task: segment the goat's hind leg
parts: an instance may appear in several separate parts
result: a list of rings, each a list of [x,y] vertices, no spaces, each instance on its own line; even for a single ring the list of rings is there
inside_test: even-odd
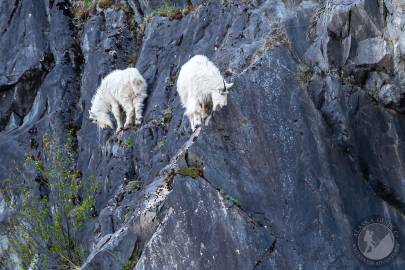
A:
[[[116,132],[118,132],[123,129],[122,116],[120,107],[118,103],[114,102],[112,105],[112,112],[116,121],[117,127]]]

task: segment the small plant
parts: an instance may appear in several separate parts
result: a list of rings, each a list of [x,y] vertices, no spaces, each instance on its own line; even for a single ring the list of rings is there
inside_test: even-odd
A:
[[[247,126],[249,122],[248,118],[247,117],[243,117],[241,121],[241,122],[243,126]]]
[[[79,0],[79,2],[83,2],[86,7],[90,7],[93,3],[95,1],[91,0]]]
[[[113,5],[113,1],[111,0],[98,0],[98,4],[97,2],[99,8],[104,9],[106,9],[112,6]]]
[[[241,203],[239,199],[237,199],[226,193],[222,190],[219,190],[219,191],[222,195],[224,199],[229,201],[234,205],[240,208],[241,207]]]
[[[133,146],[133,142],[131,137],[129,137],[121,143],[121,146],[125,149],[131,149]]]
[[[135,267],[137,263],[139,258],[138,257],[136,254],[137,253],[134,253],[129,260],[127,264],[123,266],[122,270],[133,270]]]
[[[165,17],[173,18],[180,10],[176,8],[176,6],[170,3],[165,3],[165,4],[157,8],[153,13],[153,15],[155,15]]]
[[[179,174],[183,176],[189,176],[193,178],[202,177],[203,175],[203,168],[200,166],[191,166],[187,167],[184,167],[179,170],[178,173]]]
[[[132,180],[134,181],[129,181],[126,186],[125,189],[127,192],[136,191],[140,189],[141,189],[141,188],[143,184],[143,182],[138,180]]]
[[[172,111],[170,107],[168,107],[168,108],[164,110],[163,115],[163,119],[165,124],[171,123],[170,122],[172,118]]]
[[[165,4],[159,7],[154,11],[153,11],[151,15],[154,16],[158,16],[167,17],[172,20],[175,19],[175,20],[179,20],[183,17],[190,13],[193,9],[192,5],[188,5],[188,6],[182,9],[179,9],[174,5],[170,3],[165,3]]]
[[[122,270],[133,270],[136,265],[137,261],[135,260],[131,260],[124,266],[123,266]]]
[[[314,69],[305,64],[300,61],[299,60],[296,76],[298,81],[303,89],[306,89],[314,74]]]
[[[85,20],[89,17],[90,13],[95,10],[96,5],[94,1],[92,0],[77,0],[72,2],[72,11],[74,15],[73,24],[78,28],[82,28]]]

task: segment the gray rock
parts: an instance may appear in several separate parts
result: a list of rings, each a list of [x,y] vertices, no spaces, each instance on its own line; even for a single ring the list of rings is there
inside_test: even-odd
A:
[[[382,86],[378,94],[379,94],[379,98],[385,106],[386,105],[398,103],[400,99],[400,95],[399,94],[392,85],[388,84],[386,84]]]
[[[90,253],[81,266],[85,270],[121,269],[135,262],[134,269],[364,269],[371,267],[356,258],[352,250],[353,230],[366,218],[372,216],[386,217],[399,229],[405,225],[405,192],[403,183],[405,126],[403,119],[405,79],[402,39],[404,6],[397,0],[375,1],[277,1],[269,0],[247,1],[169,1],[179,9],[193,3],[192,11],[181,18],[154,17],[153,11],[166,1],[127,1],[128,5],[94,10],[80,30],[74,26],[69,1],[59,0],[36,3],[22,1],[1,1],[0,15],[0,180],[13,172],[13,163],[22,164],[26,154],[31,153],[43,161],[47,160],[43,153],[42,137],[46,132],[61,138],[73,127],[78,144],[78,158],[75,165],[84,176],[94,176],[101,187],[93,214],[83,230],[76,233],[76,240]],[[87,119],[91,100],[102,78],[112,70],[124,68],[134,63],[148,82],[148,98],[145,105],[144,120],[140,127],[117,133],[109,129],[101,129]],[[219,68],[227,80],[235,83],[226,107],[213,114],[208,124],[192,134],[176,91],[177,76],[182,64],[195,54],[206,54]],[[16,254],[0,245],[0,269],[16,269]],[[405,250],[400,248],[398,255],[382,269],[402,270],[405,266]],[[35,186],[35,176],[28,170],[17,180]],[[194,178],[181,170],[188,166],[202,168],[200,176]],[[142,182],[142,188],[130,190],[127,183],[134,180]],[[0,215],[4,226],[6,209],[2,206]],[[399,240],[405,239],[405,231],[398,230]],[[8,123],[15,123],[12,130],[5,129]],[[23,119],[20,126],[15,115]]]
[[[387,49],[387,45],[385,40],[381,38],[369,38],[371,39],[366,39],[361,41],[358,43],[356,60],[356,64],[361,65],[373,64],[377,64],[385,58],[388,54]]]
[[[18,128],[21,124],[21,119],[17,114],[13,112],[10,117],[9,122],[5,128],[5,131],[9,131]]]

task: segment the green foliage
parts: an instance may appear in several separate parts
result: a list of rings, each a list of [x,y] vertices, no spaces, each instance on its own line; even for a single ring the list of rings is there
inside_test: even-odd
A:
[[[230,194],[225,194],[224,197],[224,199],[231,201],[233,204],[239,207],[241,207],[241,203],[239,199],[236,199],[229,195]]]
[[[240,200],[235,198],[228,194],[223,190],[222,189],[218,189],[218,190],[223,197],[224,199],[229,201],[234,205],[240,208],[241,208],[241,204]]]
[[[158,147],[159,149],[165,146],[167,142],[167,140],[166,139],[162,139],[158,144]]]
[[[123,266],[122,270],[133,270],[136,265],[137,261],[137,258],[131,258],[126,265]]]
[[[125,149],[131,149],[133,146],[133,142],[131,137],[128,137],[126,140],[122,141],[121,146]]]
[[[93,4],[93,0],[83,0],[81,1],[85,3],[83,4],[87,7],[89,7]]]
[[[178,173],[179,174],[183,176],[189,176],[193,178],[202,177],[203,175],[203,168],[200,166],[191,166],[187,167],[184,167],[179,170]]]
[[[22,260],[22,269],[28,269],[34,260],[39,264],[40,269],[48,268],[57,269],[74,269],[81,265],[86,254],[82,248],[75,239],[75,234],[83,228],[84,224],[91,216],[91,211],[95,204],[94,197],[98,189],[95,179],[91,177],[83,177],[74,165],[77,158],[77,143],[73,137],[74,131],[69,131],[64,143],[48,135],[43,136],[44,162],[35,159],[29,155],[24,165],[35,170],[35,179],[40,187],[31,186],[21,181],[18,174],[12,176],[1,182],[0,192],[14,213],[10,218],[6,233],[12,247],[19,255]]]
[[[72,2],[72,11],[74,15],[73,24],[78,28],[82,28],[84,24],[84,22],[89,16],[92,11],[95,10],[96,5],[96,1],[90,0],[77,0]]]
[[[241,121],[241,122],[243,126],[247,126],[249,122],[248,118],[247,117],[243,117]]]
[[[182,9],[177,8],[176,6],[171,3],[165,3],[165,4],[161,6],[154,10],[151,14],[153,16],[158,16],[167,17],[172,20],[172,19],[179,20],[183,17],[185,16],[193,10],[193,7],[190,5]]]
[[[129,181],[126,186],[125,189],[127,192],[136,191],[140,189],[142,187],[143,183],[142,181],[136,180],[132,180],[134,181]]]
[[[111,0],[98,0],[97,3],[98,1],[98,6],[103,9],[106,9],[112,6],[113,5],[113,1]]]
[[[171,17],[175,16],[175,14],[180,10],[176,8],[176,6],[170,3],[165,3],[165,4],[161,6],[154,10],[153,15],[156,15],[164,17]]]
[[[127,264],[123,266],[121,270],[133,270],[135,267],[139,259],[139,251],[137,247],[138,246],[135,246],[131,256],[128,261]]]
[[[163,115],[163,119],[165,124],[171,123],[170,122],[172,118],[172,111],[170,107],[168,107],[168,108],[164,110]]]

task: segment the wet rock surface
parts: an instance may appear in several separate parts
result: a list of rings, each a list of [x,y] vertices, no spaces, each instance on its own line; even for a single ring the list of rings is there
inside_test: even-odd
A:
[[[154,11],[166,1],[114,1],[111,7],[94,9],[80,28],[75,24],[70,2],[61,0],[37,2],[17,0],[0,2],[0,179],[8,177],[15,163],[21,163],[29,152],[43,158],[42,135],[48,132],[62,138],[72,129],[78,142],[77,166],[83,175],[93,175],[102,187],[96,199],[96,215],[78,238],[90,253],[82,269],[121,269],[131,261],[136,261],[135,269],[370,269],[353,255],[352,234],[357,225],[370,216],[384,217],[400,229],[405,223],[404,159],[405,120],[404,111],[405,71],[405,5],[399,0],[373,1],[338,0],[330,1],[171,1],[179,10],[189,6],[190,11],[174,18],[157,16]],[[113,70],[135,64],[149,84],[142,126],[116,134],[110,129],[101,130],[87,119],[91,100],[103,76]],[[227,81],[235,82],[227,106],[213,114],[209,123],[192,134],[176,91],[175,83],[181,65],[195,54],[205,54],[217,64]],[[0,237],[0,269],[16,269],[14,255],[7,250],[7,239]],[[395,259],[382,269],[405,269],[405,249],[401,248]],[[195,178],[178,173],[183,167],[199,167],[203,172]],[[7,220],[7,208],[0,196],[0,222]],[[144,183],[139,190],[128,190],[128,182],[136,179]],[[400,245],[405,245],[405,231],[399,230]],[[22,176],[33,182],[28,173]]]

